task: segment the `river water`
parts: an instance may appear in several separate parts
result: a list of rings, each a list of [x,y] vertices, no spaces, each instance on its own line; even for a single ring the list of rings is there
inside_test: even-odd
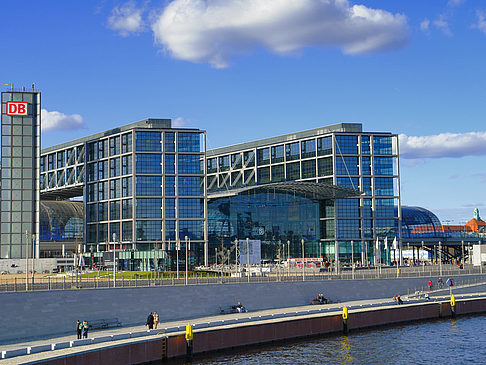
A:
[[[351,333],[347,336],[341,335],[328,335],[316,338],[274,344],[270,346],[262,346],[255,348],[246,348],[228,352],[221,352],[205,358],[195,358],[192,364],[210,365],[223,364],[329,364],[447,364],[453,365],[470,363],[481,364],[486,364],[486,316],[468,316],[455,319],[448,319],[424,322],[392,327],[387,327]]]

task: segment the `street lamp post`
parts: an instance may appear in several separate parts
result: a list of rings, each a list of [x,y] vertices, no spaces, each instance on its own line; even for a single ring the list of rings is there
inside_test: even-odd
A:
[[[29,235],[27,229],[25,232],[25,250],[26,260],[25,265],[26,263],[26,269],[25,290],[28,291],[28,254],[29,250],[28,249]]]
[[[177,279],[179,279],[179,255],[180,245],[180,241],[178,238],[176,241],[176,267]]]
[[[425,272],[425,260],[422,256],[423,265],[423,272]],[[424,254],[424,241],[422,241],[422,255]]]
[[[188,285],[188,250],[190,250],[190,239],[188,239],[188,236],[185,236],[186,250],[186,260],[185,264],[186,268],[185,273],[185,285]]]
[[[354,256],[354,242],[355,241],[351,240],[351,249],[352,259],[351,257],[352,265],[352,279],[354,280],[355,271]]]
[[[250,281],[250,259],[249,242],[249,238],[246,238],[247,250],[247,272],[248,284]]]
[[[113,286],[115,289],[116,285],[116,233],[113,233],[113,241],[114,245],[113,250],[113,270],[114,274],[113,279]]]
[[[442,276],[442,256],[441,241],[439,241],[439,266],[440,276]]]
[[[304,261],[305,257],[305,253],[304,248],[305,250],[304,243],[304,239],[301,240],[302,246],[302,269],[303,269],[302,273],[303,277],[303,281],[305,281],[305,263]]]
[[[287,260],[288,272],[288,276],[287,280],[289,280],[290,276],[290,240],[287,240],[287,249],[288,253]]]

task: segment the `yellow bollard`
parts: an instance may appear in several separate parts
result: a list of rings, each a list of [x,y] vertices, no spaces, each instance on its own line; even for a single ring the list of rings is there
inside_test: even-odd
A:
[[[343,319],[343,331],[346,335],[348,332],[348,310],[347,306],[344,306],[343,309],[342,317]]]
[[[186,343],[186,358],[187,362],[192,360],[193,352],[193,331],[192,326],[189,321],[186,327],[186,331],[185,335]]]
[[[450,298],[451,312],[452,319],[453,317],[454,319],[456,315],[455,296],[452,294]]]

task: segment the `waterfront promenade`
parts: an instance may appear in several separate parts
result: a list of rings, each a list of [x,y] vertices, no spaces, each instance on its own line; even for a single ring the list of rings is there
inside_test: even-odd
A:
[[[11,351],[3,354],[15,355],[15,350],[20,352],[28,347],[41,349],[43,345],[46,350],[35,354],[12,357],[1,361],[5,364],[15,364],[32,363],[54,358],[58,359],[75,354],[93,354],[102,349],[117,348],[124,345],[137,345],[146,344],[156,340],[160,341],[163,336],[179,337],[187,324],[187,320],[165,322],[160,324],[158,330],[148,331],[143,325],[100,331],[94,331],[90,333],[90,344],[82,344],[53,351],[48,349],[53,344],[65,344],[75,339],[75,335],[56,337],[40,340],[40,339],[13,344],[0,346],[0,351]],[[390,297],[380,299],[350,301],[325,305],[311,305],[258,311],[247,313],[242,313],[195,318],[190,319],[195,332],[241,327],[256,326],[265,323],[277,323],[322,317],[335,317],[341,313],[344,305],[348,307],[350,314],[358,312],[368,312],[380,310],[395,309],[403,306],[397,306]],[[431,301],[424,300],[420,293],[415,293],[409,297],[404,297],[405,301],[404,307],[428,306],[432,303],[447,302],[449,298],[449,289],[443,289],[430,292]],[[465,301],[480,298],[486,298],[486,284],[467,285],[453,290],[458,301]],[[97,339],[104,342],[95,343]],[[420,314],[424,309],[419,309]]]

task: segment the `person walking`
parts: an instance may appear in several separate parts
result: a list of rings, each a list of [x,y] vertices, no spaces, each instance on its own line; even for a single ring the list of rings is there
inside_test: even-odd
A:
[[[147,318],[146,324],[148,327],[148,329],[153,329],[154,321],[154,317],[152,312],[151,311]]]
[[[83,339],[87,339],[88,338],[88,334],[89,326],[87,321],[85,319],[82,324],[82,335]]]
[[[154,311],[154,316],[153,314],[154,320],[154,329],[157,329],[157,326],[159,322],[159,316],[156,311],[155,313]]]
[[[82,337],[82,332],[83,324],[78,320],[77,319],[76,325],[77,339],[81,339]]]

